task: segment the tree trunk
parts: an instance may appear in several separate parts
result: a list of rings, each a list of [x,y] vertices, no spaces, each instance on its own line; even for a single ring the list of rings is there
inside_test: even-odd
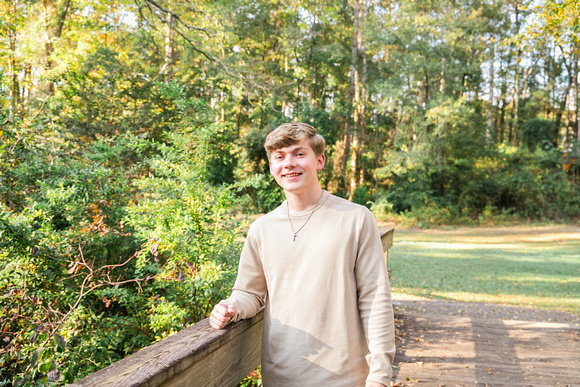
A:
[[[514,123],[517,118],[516,107],[516,103],[515,99],[517,98],[517,93],[515,89],[512,89],[511,92],[512,96],[509,104],[511,112],[511,120],[509,120],[508,125],[508,131],[507,142],[510,143],[514,144]]]
[[[441,75],[440,81],[439,92],[442,98],[444,96],[445,84],[445,59],[443,56],[441,59],[441,68],[440,77]]]
[[[491,144],[491,138],[493,131],[493,114],[494,92],[494,72],[495,54],[495,50],[494,41],[492,37],[491,42],[490,50],[491,48],[489,67],[490,65],[490,81],[489,86],[490,90],[489,95],[489,105],[487,117],[486,143],[488,149]]]
[[[359,146],[357,154],[358,165],[359,185],[363,185],[364,181],[365,167],[362,159],[363,149],[365,148],[367,140],[367,113],[366,109],[368,96],[366,87],[367,81],[367,60],[366,49],[361,35],[361,39],[360,46],[362,63],[360,89],[360,101],[358,102],[359,112],[358,118],[359,120]],[[365,6],[363,10],[363,30],[368,18],[368,6]]]
[[[354,5],[353,32],[353,40],[351,53],[350,82],[348,102],[348,115],[346,128],[345,145],[345,151],[343,158],[346,164],[347,159],[350,155],[350,166],[349,177],[350,181],[349,188],[349,200],[352,200],[357,184],[356,172],[357,168],[359,147],[358,128],[359,130],[359,105],[360,101],[359,74],[358,64],[362,43],[361,24],[363,4],[363,0],[355,0]]]
[[[503,144],[505,140],[505,119],[507,100],[507,69],[502,80],[501,90],[502,102],[500,112],[499,123],[498,127],[499,133],[499,144]],[[509,63],[507,67],[509,69]]]
[[[24,82],[23,99],[28,103],[32,102],[32,89],[33,85],[32,78],[32,67],[31,63],[25,63],[24,68]]]
[[[572,87],[571,82],[572,84],[572,80],[570,80],[570,85],[566,88],[566,92],[565,94],[563,107],[564,121],[564,143],[567,147],[570,143],[570,130],[569,132],[570,124],[570,119],[569,98],[570,90]]]
[[[44,41],[43,48],[43,60],[46,71],[54,68],[54,62],[52,57],[54,50],[54,41],[61,37],[64,26],[64,23],[70,7],[71,0],[65,0],[59,13],[57,14],[54,0],[43,0]],[[54,82],[48,81],[39,85],[39,87],[45,94],[50,95],[54,94]]]
[[[365,171],[364,164],[362,161],[362,156],[363,150],[366,145],[367,137],[366,107],[367,101],[367,91],[366,87],[367,69],[367,58],[365,49],[361,42],[362,54],[362,73],[360,87],[360,100],[358,104],[359,110],[359,128],[360,126],[359,145],[357,152],[359,179],[358,184],[360,185],[364,184],[364,175]],[[367,14],[365,11],[365,22]]]
[[[572,119],[573,129],[572,133],[573,137],[577,140],[579,139],[578,135],[579,131],[578,108],[579,110],[578,101],[578,76],[579,68],[578,59],[579,51],[577,48],[573,53],[573,58],[574,62],[573,66],[574,70],[573,77],[573,114]]]
[[[18,73],[16,55],[16,31],[10,29],[9,34],[10,49],[9,60],[9,72],[11,77],[10,94],[11,98],[10,105],[11,110],[14,111],[18,108],[20,97],[20,87],[18,77]]]
[[[534,63],[529,66],[528,68],[523,71],[524,85],[524,86],[521,93],[521,98],[525,100],[528,91],[529,83],[529,79],[531,75],[532,75],[536,66],[540,59],[540,56],[538,56]]]
[[[570,115],[571,109],[575,114],[576,110],[577,98],[577,92],[573,98],[573,106],[574,107],[570,108],[570,90],[575,91],[575,82],[577,79],[574,72],[576,67],[574,60],[575,55],[573,53],[569,63],[564,56],[563,61],[569,75],[568,80],[568,85],[565,93],[563,110],[562,114],[565,114],[564,119],[565,124],[564,137],[564,143],[567,147],[571,143],[570,136],[574,134],[574,130],[575,129],[571,128]],[[572,119],[572,125],[574,122]]]
[[[59,13],[54,33],[54,37],[58,39],[59,38],[61,37],[64,25],[64,22],[66,18],[70,6],[71,0],[65,0],[62,6],[61,12]]]
[[[518,46],[517,51],[517,55],[515,65],[515,90],[513,98],[514,98],[513,113],[514,111],[513,117],[512,124],[510,128],[511,135],[510,135],[512,142],[514,146],[518,146],[519,128],[519,101],[520,75],[519,66],[521,55],[521,50]],[[519,11],[518,1],[516,0],[515,3],[515,14],[516,34],[519,33],[520,28]]]
[[[559,104],[561,108],[557,109],[555,120],[555,127],[556,133],[560,133],[560,131],[562,120],[562,116],[566,117],[567,108],[569,96],[569,92],[571,87],[569,84],[564,91]],[[564,134],[563,139],[564,144],[566,144],[568,140],[567,133],[567,123],[565,117],[565,123],[566,127],[564,129]]]
[[[346,160],[345,154],[348,154],[350,147],[350,137],[347,133],[343,133],[343,138],[335,142],[333,156],[334,154],[333,173],[333,177],[335,177],[332,182],[329,183],[328,188],[330,191],[339,192],[345,192],[346,188],[346,178],[345,176]],[[346,124],[343,126],[346,127]]]
[[[429,70],[426,68],[424,68],[424,79],[425,85],[424,90],[425,88],[425,93],[423,101],[425,109],[427,109],[427,105],[429,104],[430,96],[430,87]]]
[[[165,82],[170,82],[172,78],[173,74],[173,67],[175,62],[174,43],[174,32],[175,22],[173,14],[171,11],[171,1],[169,1],[167,6],[169,11],[166,15],[165,37],[164,50],[164,64],[160,72],[164,75]]]
[[[53,66],[52,56],[53,50],[54,31],[51,24],[54,19],[54,5],[53,0],[43,0],[43,11],[44,33],[43,51],[42,58],[45,70],[50,70]],[[50,81],[39,83],[39,87],[46,95],[54,95],[54,82]]]
[[[543,117],[545,120],[549,119],[551,113],[550,104],[550,95],[551,91],[550,84],[550,67],[549,54],[545,50],[542,57],[544,65],[544,79],[545,95],[545,99]]]
[[[511,66],[512,52],[508,51],[507,61],[505,63],[501,62],[500,73],[502,77],[501,91],[502,103],[500,110],[499,125],[498,123],[497,130],[499,131],[498,136],[498,140],[500,144],[510,141],[509,135],[506,139],[506,118],[508,103],[508,82],[509,70]]]

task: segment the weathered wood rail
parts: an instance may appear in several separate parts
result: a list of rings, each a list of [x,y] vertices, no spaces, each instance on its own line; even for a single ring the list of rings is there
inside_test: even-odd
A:
[[[109,366],[71,385],[75,387],[111,386],[128,387],[136,386],[151,387],[155,386],[188,387],[235,387],[260,364],[263,320],[263,310],[257,316],[234,323],[221,330],[216,330],[210,327],[208,318]],[[393,244],[394,228],[381,229],[381,238],[386,259],[388,259],[388,250]]]
[[[208,318],[173,335],[82,379],[71,386],[117,386],[121,387],[144,386],[170,386],[174,387],[187,386],[236,386],[260,364],[263,311],[253,318],[234,323],[221,330],[216,330],[210,327]]]

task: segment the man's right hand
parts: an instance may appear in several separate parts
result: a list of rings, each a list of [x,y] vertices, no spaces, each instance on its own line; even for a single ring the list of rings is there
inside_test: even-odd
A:
[[[225,327],[235,314],[236,310],[235,306],[231,305],[221,304],[217,304],[212,311],[210,317],[210,325],[215,329],[221,329]]]

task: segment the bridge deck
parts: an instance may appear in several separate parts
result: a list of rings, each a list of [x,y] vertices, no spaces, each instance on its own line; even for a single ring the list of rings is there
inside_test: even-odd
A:
[[[557,386],[580,385],[580,328],[577,321],[553,322],[538,321],[543,315],[533,321],[526,321],[518,319],[505,319],[506,313],[514,318],[531,317],[524,313],[517,313],[523,308],[496,306],[502,313],[472,313],[461,310],[457,313],[441,313],[441,307],[434,313],[424,301],[418,308],[416,302],[396,302],[398,331],[394,386],[424,385],[429,386]],[[473,311],[477,311],[477,304],[472,304]],[[572,320],[578,316],[570,315]]]

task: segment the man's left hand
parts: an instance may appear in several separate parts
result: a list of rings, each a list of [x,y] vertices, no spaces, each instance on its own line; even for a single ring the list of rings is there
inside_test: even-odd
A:
[[[372,381],[368,381],[367,383],[366,381],[366,387],[386,387],[386,386],[380,383]]]

